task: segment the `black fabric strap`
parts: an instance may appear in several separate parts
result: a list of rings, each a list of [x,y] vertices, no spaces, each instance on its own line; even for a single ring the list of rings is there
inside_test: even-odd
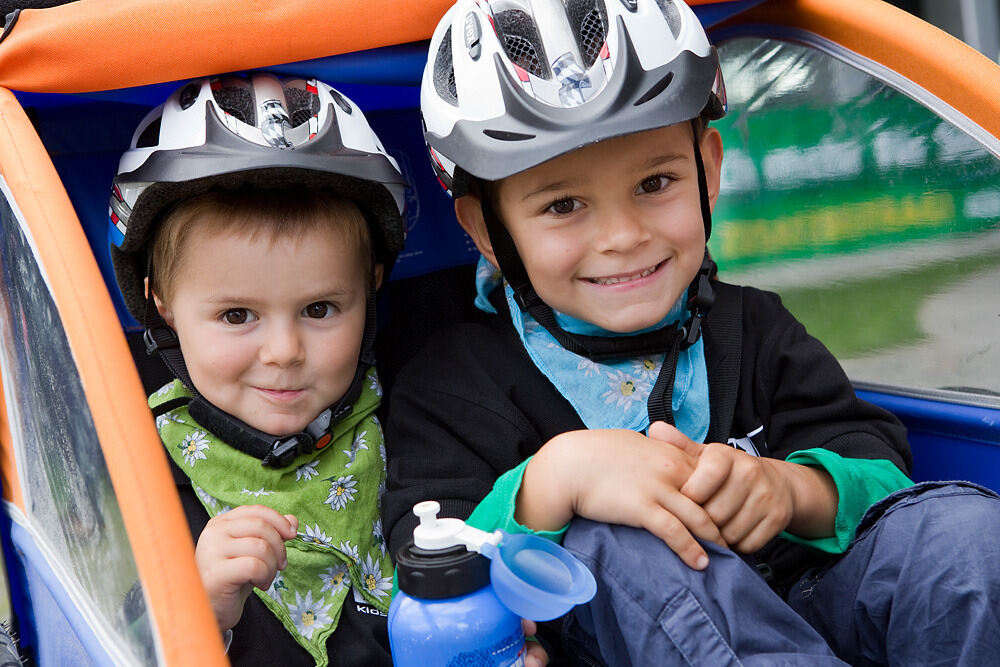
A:
[[[221,440],[242,452],[261,460],[261,465],[278,468],[289,466],[297,455],[312,451],[315,440],[310,434],[302,432],[279,436],[271,435],[256,429],[220,409],[197,394],[188,405],[191,416],[202,426]]]
[[[726,442],[730,436],[740,378],[742,359],[742,338],[743,316],[742,293],[740,287],[716,282],[716,302],[706,321],[705,333],[707,349],[713,350],[718,360],[712,367],[709,385],[710,413],[710,426],[705,442]]]
[[[683,336],[682,332],[677,332],[673,342],[669,348],[650,394],[647,404],[647,408],[650,424],[660,420],[672,425],[674,424],[672,409],[672,391],[676,375],[676,370],[680,346]]]

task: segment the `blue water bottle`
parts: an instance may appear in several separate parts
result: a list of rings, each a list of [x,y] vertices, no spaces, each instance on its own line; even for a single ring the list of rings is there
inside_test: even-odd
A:
[[[500,530],[490,533],[467,526],[461,519],[438,519],[439,503],[427,500],[412,509],[420,519],[412,541],[397,553],[397,573],[399,590],[390,607],[388,617],[389,640],[395,666],[502,667],[524,665],[525,641],[521,626],[522,617],[541,622],[562,616],[577,604],[590,600],[596,592],[596,583],[590,571],[560,546],[534,535],[510,535]]]
[[[388,616],[389,637],[394,665],[401,667],[421,667],[453,665],[457,667],[502,667],[523,665],[525,644],[520,618],[500,602],[490,584],[490,560],[474,551],[470,551],[460,537],[467,528],[459,519],[436,519],[439,504],[429,500],[414,507],[414,512],[421,520],[412,541],[399,551],[396,562],[399,591],[393,599]]]

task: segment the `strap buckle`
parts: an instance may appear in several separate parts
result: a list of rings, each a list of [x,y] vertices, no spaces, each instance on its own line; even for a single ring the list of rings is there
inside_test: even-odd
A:
[[[313,447],[314,439],[308,433],[297,433],[276,442],[261,462],[262,466],[277,468],[283,468],[289,466],[298,455],[308,452]]]
[[[174,331],[170,328],[166,326],[152,326],[145,329],[143,333],[143,341],[145,346],[146,354],[151,356],[159,350],[179,347],[179,341]]]

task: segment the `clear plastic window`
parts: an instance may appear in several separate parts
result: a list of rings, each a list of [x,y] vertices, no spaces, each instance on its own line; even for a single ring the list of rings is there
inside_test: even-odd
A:
[[[834,57],[803,45],[761,38],[737,38],[719,46],[731,112],[717,124],[725,145],[722,194],[715,215],[710,247],[724,280],[778,291],[788,308],[835,353],[855,383],[881,386],[906,393],[932,393],[948,400],[1000,406],[1000,247],[1000,160],[980,143],[914,99]]]
[[[0,351],[10,430],[16,446],[29,522],[43,532],[38,538],[43,551],[58,562],[53,567],[57,574],[71,578],[65,585],[86,597],[81,610],[86,618],[100,617],[110,636],[118,636],[117,646],[107,646],[109,655],[129,654],[128,661],[155,664],[152,634],[128,538],[77,371],[54,303],[27,239],[6,197],[0,201],[0,273],[4,285],[0,291]]]

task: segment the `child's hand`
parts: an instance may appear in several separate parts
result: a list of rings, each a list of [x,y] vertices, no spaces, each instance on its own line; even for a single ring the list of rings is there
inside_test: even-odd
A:
[[[537,530],[555,530],[563,526],[575,514],[600,522],[626,525],[644,528],[664,541],[686,564],[695,569],[703,569],[708,563],[707,555],[696,537],[726,546],[720,532],[707,512],[679,491],[695,469],[697,459],[678,446],[669,446],[630,430],[583,430],[561,434],[544,445],[527,466],[518,498],[516,519],[525,526]]]
[[[524,667],[545,667],[549,662],[549,658],[547,653],[540,643],[534,640],[528,639],[526,642],[526,654],[524,662]],[[534,636],[537,631],[537,624],[533,621],[526,619],[522,619],[522,628],[526,638]]]
[[[294,516],[280,514],[271,508],[256,505],[239,507],[214,517],[208,522],[196,545],[196,561],[203,584],[207,592],[221,631],[232,628],[240,619],[245,601],[255,586],[263,590],[269,587],[277,572],[288,565],[284,542],[296,536],[298,523]]]
[[[800,529],[803,536],[816,537],[832,534],[838,494],[830,478],[824,471],[770,458],[752,456],[736,448],[718,443],[702,445],[692,441],[675,428],[663,422],[657,422],[648,429],[650,437],[674,445],[687,453],[697,455],[696,468],[680,489],[681,493],[702,507],[718,527],[723,538],[736,552],[749,553],[759,549],[784,529]]]

